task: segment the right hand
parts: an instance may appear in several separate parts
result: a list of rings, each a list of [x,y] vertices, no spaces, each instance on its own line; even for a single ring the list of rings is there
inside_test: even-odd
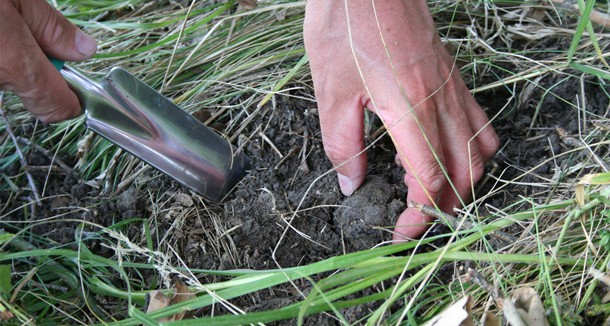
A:
[[[393,141],[400,161],[406,172],[404,181],[408,188],[407,200],[431,206],[437,204],[440,209],[451,214],[471,193],[472,182],[478,181],[483,174],[484,164],[497,150],[499,142],[485,113],[471,95],[439,37],[425,0],[352,0],[348,1],[328,0],[308,0],[304,28],[305,45],[309,58],[319,111],[322,139],[326,153],[337,170],[340,188],[346,196],[351,195],[364,181],[367,171],[367,160],[363,136],[365,107],[372,110],[380,117]],[[413,209],[407,209],[398,217],[393,240],[401,241],[422,236],[433,219]],[[450,186],[443,167],[455,187]]]
[[[97,45],[95,39],[81,31],[44,0],[0,0],[0,34],[2,42],[0,57],[0,90],[12,91],[19,97],[26,108],[43,122],[55,122],[72,118],[81,114],[82,110],[77,96],[69,89],[68,85],[49,60],[48,56],[67,61],[80,61],[90,58],[95,54]]]

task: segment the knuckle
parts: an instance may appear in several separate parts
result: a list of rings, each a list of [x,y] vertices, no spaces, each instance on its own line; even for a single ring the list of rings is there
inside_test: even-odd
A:
[[[473,155],[471,162],[467,161],[462,163],[457,170],[456,178],[465,181],[470,182],[471,178],[475,182],[481,179],[484,173],[484,163],[480,155]]]
[[[500,145],[500,140],[498,136],[495,132],[496,131],[492,131],[492,135],[486,139],[485,138],[484,142],[486,146],[486,149],[493,153],[494,153],[499,149]]]
[[[445,182],[445,177],[440,169],[435,169],[436,171],[431,172],[422,174],[421,179],[423,186],[430,192],[434,194],[440,193],[442,189]]]
[[[54,12],[50,10],[46,10],[40,14],[40,20],[37,22],[36,27],[33,28],[33,32],[39,34],[37,38],[42,45],[47,47],[51,46],[55,44],[62,44],[65,46],[65,42],[71,42],[68,32],[63,24],[61,24]]]
[[[327,137],[324,140],[324,149],[326,154],[333,164],[340,164],[354,157],[354,154],[350,152],[346,149],[347,140],[340,140],[338,141],[336,137],[331,138]]]
[[[494,132],[489,142],[489,148],[492,153],[492,154],[496,152],[497,152],[500,147],[500,137]]]
[[[477,143],[481,153],[487,159],[494,155],[500,147],[500,140],[498,136],[494,130],[488,125],[489,132],[485,132],[481,135],[478,136]]]
[[[479,155],[479,159],[475,162],[474,161],[469,171],[472,179],[476,182],[481,179],[484,173],[484,164],[482,160]]]
[[[42,39],[51,44],[60,43],[66,39],[66,33],[65,29],[62,25],[55,22],[50,14],[48,20],[47,18],[47,23],[44,29],[44,36]]]
[[[433,161],[428,163],[423,164],[419,167],[418,172],[413,172],[413,177],[418,179],[422,186],[428,191],[433,194],[437,194],[441,192],[446,179],[440,167],[436,161]]]

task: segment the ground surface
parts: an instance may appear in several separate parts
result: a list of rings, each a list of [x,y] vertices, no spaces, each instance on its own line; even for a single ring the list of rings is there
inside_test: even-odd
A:
[[[49,198],[41,206],[31,205],[27,190],[19,192],[20,199],[15,200],[13,192],[0,193],[0,201],[13,204],[4,208],[13,224],[28,223],[34,233],[62,244],[72,244],[78,235],[77,228],[82,220],[92,223],[84,227],[94,232],[95,224],[107,227],[129,219],[143,219],[122,231],[136,244],[145,244],[141,225],[147,224],[155,236],[155,246],[172,253],[172,260],[179,256],[188,267],[204,269],[226,269],[243,268],[262,269],[303,265],[341,254],[370,248],[391,239],[391,228],[404,208],[407,190],[403,183],[403,170],[394,163],[395,153],[389,137],[383,137],[369,148],[368,178],[365,184],[348,199],[339,192],[336,179],[322,146],[315,102],[279,96],[277,101],[244,131],[243,135],[255,135],[245,142],[244,151],[252,159],[253,169],[222,203],[209,203],[181,188],[169,179],[148,168],[119,191],[107,192],[52,162],[51,158],[36,149],[25,153],[35,181]],[[479,205],[482,214],[493,207],[506,207],[523,196],[547,200],[550,189],[537,187],[534,183],[544,179],[549,185],[587,171],[587,165],[571,171],[574,162],[584,161],[569,155],[558,155],[574,148],[574,138],[595,124],[595,116],[607,117],[609,87],[599,86],[598,80],[571,78],[563,81],[549,93],[544,92],[566,76],[548,75],[540,80],[519,84],[515,90],[519,97],[515,98],[503,87],[479,93],[474,96],[491,117],[502,111],[493,124],[501,140],[501,149],[486,168],[488,173],[477,187],[477,199],[494,192]],[[300,297],[288,288],[263,293],[258,305],[245,309],[268,309],[282,306]],[[93,238],[87,242],[95,253],[110,256],[115,254],[114,249]],[[371,115],[366,137],[369,145],[382,124]],[[19,137],[31,138],[34,120],[29,124],[21,125],[15,132]],[[10,178],[21,173],[21,165],[17,162],[0,171]],[[588,120],[584,123],[576,107],[584,105],[585,99]],[[69,166],[74,165],[76,158],[60,157]],[[514,227],[510,232],[518,236],[524,230]],[[351,310],[352,317],[361,316],[363,311]],[[27,188],[27,181],[21,177],[19,187]],[[291,94],[311,98],[310,90],[307,94]],[[530,170],[524,178],[514,179]]]
[[[103,193],[57,167],[33,172],[37,182],[45,185],[45,194],[54,199],[45,201],[42,207],[34,207],[33,220],[42,220],[62,214],[64,219],[74,218],[73,222],[41,224],[35,231],[61,243],[74,239],[74,226],[80,218],[106,227],[127,218],[155,219],[159,230],[169,230],[179,250],[186,252],[191,247],[206,247],[210,230],[223,233],[231,248],[220,248],[241,256],[231,261],[224,261],[222,256],[208,255],[203,251],[193,251],[186,255],[195,268],[274,268],[273,251],[280,266],[287,267],[308,263],[339,254],[369,248],[391,239],[390,229],[405,206],[406,188],[402,182],[403,170],[394,164],[395,153],[388,136],[373,144],[369,150],[369,177],[363,186],[350,197],[345,197],[340,193],[335,175],[328,172],[331,166],[323,151],[317,118],[315,104],[302,101],[280,100],[269,121],[261,121],[266,127],[265,134],[276,148],[272,148],[262,137],[249,143],[245,150],[253,163],[253,169],[222,203],[208,203],[177,186],[169,179],[150,169],[132,185],[119,193]],[[524,103],[496,121],[495,128],[501,139],[501,149],[488,166],[488,176],[478,186],[479,191],[488,192],[496,178],[510,180],[535,166],[535,173],[524,177],[523,182],[532,182],[537,178],[553,178],[557,170],[566,171],[572,158],[566,154],[548,162],[549,158],[573,148],[556,129],[561,127],[569,137],[578,138],[578,111],[551,95],[541,105],[535,127],[530,129],[534,108],[538,103]],[[499,207],[511,203],[520,195],[533,195],[537,189],[510,185],[503,193],[486,200],[489,204]],[[590,111],[604,117],[608,106],[606,97],[597,95],[603,91],[598,85],[584,84]],[[506,94],[489,93],[476,97],[491,117],[506,103]],[[35,167],[49,167],[52,161],[34,149],[28,154],[29,165]],[[559,97],[577,99],[579,86],[563,83],[555,92]],[[9,175],[18,173],[18,163],[2,171]],[[18,209],[13,217],[18,220],[22,214]],[[215,218],[205,217],[210,213]]]
[[[314,103],[280,98],[268,121],[260,119],[265,134],[276,149],[260,137],[249,143],[245,150],[252,159],[253,170],[222,203],[208,203],[178,187],[170,180],[150,169],[129,187],[117,194],[105,194],[60,169],[33,171],[36,183],[46,184],[46,195],[54,198],[35,210],[27,222],[31,223],[61,216],[62,222],[41,223],[33,227],[33,232],[61,243],[72,243],[76,236],[76,227],[81,219],[105,227],[130,218],[142,218],[151,226],[160,244],[165,242],[191,268],[214,269],[244,268],[261,269],[302,265],[344,253],[370,248],[391,238],[390,229],[405,206],[406,187],[402,183],[402,170],[394,164],[394,151],[387,136],[369,149],[369,176],[365,184],[349,198],[340,194],[334,173],[328,173],[331,166],[323,151]],[[541,107],[533,129],[529,129],[538,102],[526,101],[494,122],[503,146],[488,167],[489,175],[478,188],[481,195],[502,184],[493,179],[510,180],[524,171],[536,167],[534,172],[519,181],[535,182],[537,178],[558,179],[558,170],[567,173],[572,162],[569,155],[545,162],[548,158],[571,149],[571,145],[562,140],[556,128],[563,128],[568,135],[578,135],[578,111],[553,96],[547,96]],[[510,185],[484,201],[489,205],[503,207],[517,200],[520,195],[534,196],[542,189],[520,185]],[[608,103],[599,86],[585,83],[589,111],[605,117]],[[506,94],[488,92],[476,97],[492,117],[506,102]],[[281,306],[296,295],[287,291],[276,291],[263,299],[267,303],[253,309],[272,308],[274,303]],[[554,92],[565,99],[577,99],[580,84],[563,83]],[[50,160],[40,152],[32,151],[27,156],[31,166],[50,166]],[[103,254],[112,255],[113,251],[100,243],[91,240],[91,249]],[[141,231],[135,223],[126,234],[137,242]],[[17,221],[23,220],[23,210],[16,210],[11,218]],[[18,173],[18,166],[11,166],[2,172],[10,175]],[[21,136],[29,136],[22,127]],[[370,129],[377,130],[379,122]],[[513,229],[517,235],[523,230]],[[1,201],[8,200],[5,193]],[[260,127],[254,123],[252,130]],[[24,203],[16,201],[15,207]]]

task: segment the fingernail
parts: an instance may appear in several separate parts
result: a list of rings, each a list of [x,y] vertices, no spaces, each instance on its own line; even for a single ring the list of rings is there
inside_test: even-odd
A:
[[[444,185],[445,181],[443,179],[439,178],[436,178],[429,186],[429,191],[435,193],[439,193],[442,189]]]
[[[397,153],[395,156],[395,163],[398,167],[402,168],[403,167],[402,162],[399,155]]]
[[[339,185],[342,193],[346,196],[348,196],[352,195],[355,190],[354,185],[351,179],[344,175],[340,174],[338,174]]]
[[[75,43],[77,51],[82,54],[85,58],[89,58],[96,52],[97,48],[97,43],[95,39],[91,36],[85,33],[78,29],[75,34]]]

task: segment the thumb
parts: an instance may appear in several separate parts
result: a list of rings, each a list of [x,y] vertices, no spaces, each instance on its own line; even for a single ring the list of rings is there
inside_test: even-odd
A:
[[[59,12],[44,0],[16,0],[14,4],[21,15],[23,20],[30,30],[32,35],[41,48],[46,54],[62,60],[71,61],[79,61],[87,59],[94,55],[98,46],[94,38],[84,33],[69,21]]]

